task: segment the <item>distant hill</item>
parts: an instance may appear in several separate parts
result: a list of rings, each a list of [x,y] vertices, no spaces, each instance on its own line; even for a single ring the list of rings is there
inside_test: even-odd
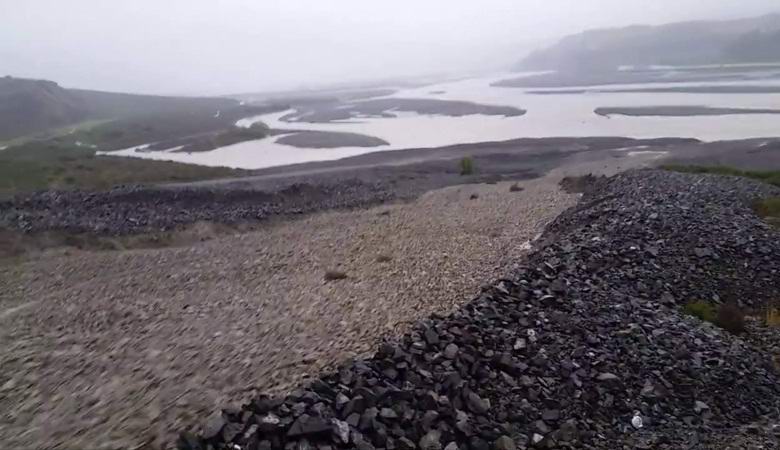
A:
[[[780,14],[772,14],[755,18],[726,21],[701,21],[676,23],[658,26],[633,26],[622,28],[592,30],[566,37],[551,47],[534,52],[516,66],[516,70],[609,70],[625,65],[637,66],[780,62]]]
[[[151,115],[182,113],[216,114],[219,110],[237,106],[239,101],[222,98],[203,98],[171,97],[114,93],[64,88],[52,81],[2,77],[0,81],[0,140],[10,139],[55,128],[76,124],[87,120],[114,119]]]

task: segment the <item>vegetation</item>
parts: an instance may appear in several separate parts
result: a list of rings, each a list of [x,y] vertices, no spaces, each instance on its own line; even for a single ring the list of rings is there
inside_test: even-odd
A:
[[[32,142],[0,151],[0,196],[7,196],[22,192],[47,189],[103,189],[122,184],[140,184],[166,182],[180,182],[243,175],[245,171],[226,168],[218,168],[170,162],[107,156],[97,156],[93,148],[71,145],[65,145],[51,142]]]
[[[510,192],[520,192],[524,190],[524,188],[523,188],[516,183],[515,183],[511,185],[509,189]]]
[[[694,301],[686,304],[683,309],[686,314],[696,317],[703,321],[714,323],[717,316],[715,307],[711,304],[705,301]]]
[[[662,166],[663,169],[685,173],[710,174],[737,176],[745,177],[759,180],[776,186],[780,186],[780,171],[761,171],[741,170],[736,168],[725,166],[710,166],[680,165],[671,164]]]
[[[216,112],[238,107],[239,101],[223,98],[197,98],[123,94],[63,88],[51,81],[3,77],[0,81],[0,140],[6,140],[92,120],[104,120],[153,115],[201,115],[214,118]]]
[[[771,224],[780,227],[780,197],[771,197],[755,202],[754,208],[757,214],[767,220]]]
[[[379,263],[387,263],[391,261],[392,261],[392,257],[388,255],[381,254],[376,257],[376,261]]]
[[[270,134],[270,129],[264,123],[258,122],[248,128],[236,127],[232,127],[227,130],[223,131],[203,137],[192,139],[180,149],[176,152],[184,152],[188,153],[209,151],[218,148],[246,141],[262,139],[266,137]]]
[[[769,306],[766,310],[765,321],[766,325],[770,327],[776,327],[780,326],[780,309],[774,306]]]
[[[696,301],[687,303],[682,310],[687,314],[698,318],[703,321],[710,322],[721,328],[732,333],[737,334],[745,331],[745,326],[744,313],[735,303],[729,302],[717,307],[705,301]]]
[[[460,173],[462,176],[471,175],[475,172],[475,167],[473,159],[470,157],[463,157],[459,163]]]

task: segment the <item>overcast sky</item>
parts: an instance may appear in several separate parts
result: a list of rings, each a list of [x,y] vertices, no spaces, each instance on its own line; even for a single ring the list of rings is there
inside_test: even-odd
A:
[[[587,28],[645,23],[654,24],[681,20],[735,18],[780,11],[778,0],[0,0],[0,74],[51,79],[67,87],[154,93],[216,94],[309,87],[326,84],[430,73],[496,69],[511,65],[533,46]]]

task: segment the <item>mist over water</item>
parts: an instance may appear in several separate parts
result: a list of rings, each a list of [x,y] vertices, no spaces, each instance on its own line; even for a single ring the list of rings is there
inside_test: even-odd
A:
[[[0,74],[54,80],[66,87],[161,94],[218,95],[320,86],[432,74],[488,73],[509,68],[531,50],[550,44],[564,35],[598,27],[657,24],[686,20],[729,19],[764,14],[780,9],[776,0],[661,0],[627,3],[623,0],[584,1],[580,0],[399,0],[388,2],[358,0],[229,0],[217,2],[202,0],[145,0],[108,2],[101,0],[38,0],[30,1],[0,0]]]

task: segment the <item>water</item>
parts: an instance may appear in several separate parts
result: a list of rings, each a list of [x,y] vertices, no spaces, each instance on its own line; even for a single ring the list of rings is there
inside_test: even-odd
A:
[[[398,118],[375,118],[355,119],[347,123],[312,124],[283,122],[279,119],[289,112],[269,114],[239,121],[238,125],[247,126],[255,120],[261,120],[273,128],[288,128],[359,133],[377,137],[389,142],[389,146],[367,148],[303,149],[277,144],[274,138],[245,142],[206,152],[189,154],[160,151],[137,153],[134,148],[114,153],[120,155],[169,160],[214,166],[224,166],[251,169],[312,161],[331,160],[376,151],[412,148],[436,147],[448,145],[523,138],[605,136],[622,136],[640,138],[669,137],[691,137],[707,141],[780,136],[780,115],[741,115],[689,117],[604,117],[594,114],[594,109],[607,106],[699,105],[715,107],[764,108],[780,109],[780,94],[697,94],[675,93],[594,93],[563,95],[536,95],[526,93],[526,89],[491,87],[490,83],[518,74],[502,74],[494,77],[477,78],[401,90],[390,97],[462,100],[488,104],[515,106],[527,110],[527,114],[520,117],[507,117],[476,115],[461,117],[423,116],[412,113],[401,113]],[[606,89],[704,85],[702,83],[653,83],[643,84],[609,85]],[[705,85],[780,85],[778,80],[709,82]]]

